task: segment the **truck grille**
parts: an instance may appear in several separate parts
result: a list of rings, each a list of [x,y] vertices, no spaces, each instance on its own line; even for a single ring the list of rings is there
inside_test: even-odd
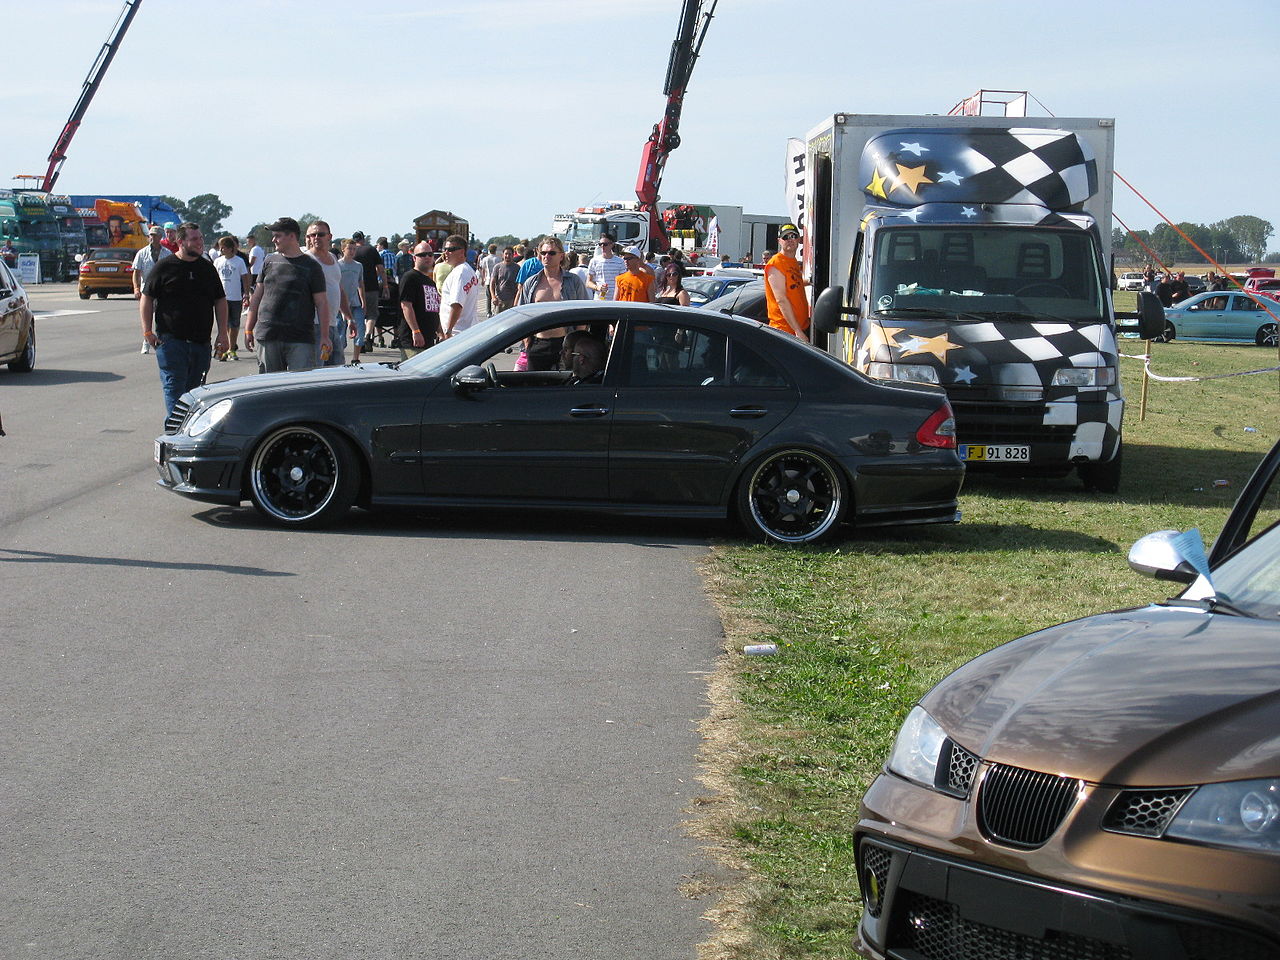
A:
[[[1045,409],[1043,405],[969,404],[953,401],[957,434],[963,442],[986,443],[1070,443],[1074,437],[1076,426],[1068,424],[1044,424]]]
[[[998,764],[991,767],[981,784],[977,803],[979,823],[983,831],[990,839],[1016,847],[1033,848],[1042,845],[1056,831],[1074,803],[1082,783],[1078,780]]]

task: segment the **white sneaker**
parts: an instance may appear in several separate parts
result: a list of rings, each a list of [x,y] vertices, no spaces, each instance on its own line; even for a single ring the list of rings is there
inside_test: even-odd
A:
[[[142,343],[140,353],[145,355],[150,353],[150,347],[147,341],[143,340]]]

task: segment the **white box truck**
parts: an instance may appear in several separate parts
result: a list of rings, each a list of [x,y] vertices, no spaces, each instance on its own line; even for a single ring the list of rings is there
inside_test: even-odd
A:
[[[660,202],[658,208],[665,221],[671,245],[690,255],[697,252],[725,255],[736,261],[745,255],[758,261],[766,249],[777,250],[777,230],[788,221],[784,216],[745,214],[741,206],[713,204],[693,204]],[[567,249],[594,255],[601,233],[610,232],[622,248],[637,246],[647,251],[650,235],[649,214],[639,209],[636,201],[596,204],[554,216],[552,234],[560,238]],[[712,238],[712,227],[716,228],[714,244]]]
[[[836,114],[791,145],[787,163],[793,202],[802,212],[805,268],[813,281],[815,338],[834,354],[874,378],[934,383],[944,388],[955,411],[961,455],[970,469],[995,469],[1029,475],[1063,475],[1075,468],[1087,488],[1113,492],[1119,487],[1123,409],[1111,295],[1110,245],[1114,127],[1111,119],[911,116]]]

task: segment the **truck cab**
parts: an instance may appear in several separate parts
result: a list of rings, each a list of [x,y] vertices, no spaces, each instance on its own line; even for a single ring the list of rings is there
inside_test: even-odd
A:
[[[47,282],[62,280],[66,272],[68,259],[63,250],[63,242],[56,217],[51,213],[43,198],[11,190],[0,190],[0,243],[9,239],[17,253],[35,253],[39,255],[41,279]]]
[[[846,168],[843,179],[860,187],[856,204],[844,203],[844,223],[855,231],[848,260],[829,262],[831,282],[840,283],[815,305],[814,326],[832,331],[827,349],[875,379],[937,384],[945,390],[955,412],[960,454],[969,469],[1058,477],[1076,469],[1086,488],[1114,492],[1119,485],[1123,396],[1120,384],[1113,312],[1102,235],[1083,202],[1098,192],[1099,168],[1087,143],[1068,130],[1016,129],[1006,122],[1003,128],[928,127],[873,130],[863,141],[855,179]],[[832,172],[833,207],[840,206],[841,170]]]

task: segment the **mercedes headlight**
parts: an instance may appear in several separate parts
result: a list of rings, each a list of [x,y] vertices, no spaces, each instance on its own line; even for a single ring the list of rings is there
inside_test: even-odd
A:
[[[211,429],[228,415],[232,407],[232,399],[224,399],[203,410],[186,424],[185,431],[189,436],[194,437],[201,435]]]
[[[873,362],[868,365],[867,374],[876,379],[894,381],[892,380],[922,383],[936,384],[940,383],[937,371],[934,367],[924,364],[903,364],[883,362]]]
[[[920,706],[916,706],[909,713],[896,738],[887,763],[888,769],[899,776],[935,790],[939,760],[947,736],[938,723]]]
[[[1262,779],[1201,785],[1182,806],[1163,835],[1201,843],[1273,852],[1280,849],[1280,779]]]

